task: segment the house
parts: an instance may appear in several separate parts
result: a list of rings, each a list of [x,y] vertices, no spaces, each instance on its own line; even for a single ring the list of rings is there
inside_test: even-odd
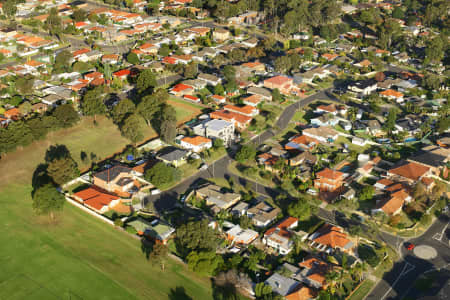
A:
[[[113,78],[117,78],[121,80],[125,80],[126,79],[131,75],[131,71],[128,69],[124,69],[117,71],[113,73],[112,74]]]
[[[214,94],[214,95],[209,96],[210,99],[217,103],[222,104],[226,102],[226,98],[223,96]]]
[[[273,172],[274,171],[273,167],[279,159],[279,157],[271,154],[269,153],[261,153],[263,154],[259,154],[257,157],[258,164],[262,165],[266,168],[265,169]]]
[[[225,105],[224,108],[225,109],[232,112],[241,114],[249,117],[253,117],[259,114],[259,109],[251,105],[239,106],[228,104],[229,105]]]
[[[276,226],[266,231],[263,238],[263,243],[268,246],[274,248],[278,252],[283,255],[287,254],[291,251],[293,246],[293,242],[290,238],[296,233],[292,233],[290,230],[298,226],[298,219],[293,217],[288,217]]]
[[[272,95],[270,90],[260,87],[250,87],[247,89],[247,93],[251,95],[256,95],[260,97],[265,101],[272,101]]]
[[[210,117],[213,119],[219,119],[234,123],[236,129],[240,130],[244,130],[250,123],[252,119],[252,117],[250,117],[237,113],[226,110],[218,110],[220,111],[215,111],[210,113]]]
[[[174,167],[178,167],[186,163],[187,157],[189,153],[189,151],[188,151],[171,146],[170,146],[163,149],[158,153],[157,158],[168,164],[170,164],[174,166]]]
[[[241,202],[237,204],[231,209],[231,213],[232,215],[240,218],[240,217],[245,216],[248,210],[249,206],[249,204],[245,202]]]
[[[103,63],[114,64],[118,64],[120,60],[120,56],[116,54],[106,54],[102,56],[102,61]]]
[[[367,121],[366,122],[366,133],[371,135],[377,137],[384,135],[384,131],[379,121],[377,120],[369,120]]]
[[[208,149],[212,147],[212,140],[208,138],[201,136],[197,136],[193,137],[185,137],[181,139],[180,144],[182,148],[190,150],[194,152],[201,152],[206,149]]]
[[[41,99],[42,103],[43,103],[51,107],[55,107],[59,105],[64,104],[66,101],[58,95],[54,94],[49,94]]]
[[[143,235],[163,244],[167,244],[168,241],[175,231],[175,229],[167,224],[158,219],[156,219],[151,222],[141,218],[132,221],[127,223],[127,224],[135,229],[139,235]]]
[[[273,292],[285,297],[288,295],[293,293],[297,288],[300,284],[299,282],[290,278],[285,277],[277,273],[273,273],[267,280],[266,278],[265,284],[271,286]]]
[[[307,166],[313,166],[317,161],[317,157],[307,150],[293,157],[289,158],[289,165],[292,166],[300,166],[298,165]]]
[[[279,76],[272,77],[268,79],[264,80],[264,87],[271,89],[277,89],[282,93],[288,95],[295,89],[293,79],[288,77],[279,75]]]
[[[335,250],[338,249],[344,252],[351,252],[354,245],[352,241],[350,241],[347,235],[341,227],[336,226],[326,223],[309,237],[312,246],[322,251],[331,249]]]
[[[254,225],[259,228],[263,228],[267,226],[276,219],[276,218],[281,211],[278,207],[274,208],[268,204],[264,201],[260,201],[259,203],[252,207],[248,209],[247,214],[248,217],[251,218]]]
[[[302,131],[303,135],[307,136],[316,140],[317,140],[322,143],[330,143],[336,140],[337,140],[338,136],[339,136],[338,132],[330,127],[324,126],[320,126],[322,127],[314,128],[309,128],[305,129]]]
[[[196,190],[195,192],[196,196],[202,199],[205,199],[207,205],[212,206],[212,210],[217,213],[221,210],[227,210],[241,200],[241,195],[236,193],[225,191],[222,187],[212,184],[206,186]]]
[[[314,187],[320,190],[320,191],[333,192],[340,191],[344,185],[345,173],[327,168],[324,169],[316,174],[316,178],[314,181]]]
[[[18,108],[12,108],[7,110],[2,114],[9,120],[18,120],[20,118],[21,114]]]
[[[352,83],[347,86],[348,90],[356,93],[360,95],[366,96],[370,94],[375,91],[376,91],[377,87],[377,82],[373,79],[368,79],[364,80],[358,81]]]
[[[388,170],[387,175],[389,177],[395,181],[405,182],[409,184],[414,184],[424,177],[428,177],[431,173],[429,167],[413,162],[403,162],[398,166]]]
[[[344,115],[347,113],[347,108],[344,106],[339,106],[333,103],[326,105],[320,105],[317,107],[316,108],[314,112],[317,114],[330,114],[335,115],[335,116],[339,114]]]
[[[263,100],[261,96],[257,95],[252,95],[244,98],[242,98],[242,102],[246,105],[251,105],[249,106],[257,107],[261,102],[262,104]]]
[[[193,91],[194,93],[194,89],[192,86],[180,83],[170,89],[170,93],[177,96],[181,97],[184,95],[192,95]]]
[[[86,189],[85,189],[73,194],[72,196],[75,200],[79,202],[98,213],[103,214],[115,206],[120,203],[120,197],[114,194],[105,191],[96,186],[92,186]]]
[[[120,195],[124,197],[130,197],[130,193],[137,191],[135,184],[134,176],[132,174],[132,169],[126,166],[122,165],[115,165],[107,169],[98,172],[93,175],[93,184],[107,191]]]
[[[407,159],[408,161],[416,163],[424,166],[430,168],[431,173],[436,176],[440,176],[442,171],[447,171],[447,165],[450,159],[450,150],[446,148],[441,147],[432,145],[423,147],[423,148],[413,155]]]
[[[302,260],[299,264],[299,271],[295,272],[294,278],[310,287],[318,290],[327,288],[328,284],[326,279],[326,275],[334,269],[331,264],[313,256],[309,255]]]
[[[325,53],[320,56],[322,57],[328,61],[330,61],[330,62],[335,60],[335,59],[339,57],[339,55],[334,53]]]
[[[404,204],[412,201],[412,200],[411,196],[403,189],[394,192],[390,194],[388,198],[379,202],[376,209],[372,210],[372,213],[377,213],[375,212],[381,211],[390,216],[399,214],[401,211]]]
[[[338,124],[340,120],[333,115],[331,114],[323,114],[319,116],[311,119],[310,121],[311,125],[320,127],[321,126],[334,126]]]
[[[223,120],[217,119],[213,119],[211,120],[207,120],[199,124],[192,128],[194,133],[198,135],[204,136],[208,138],[217,139],[221,139],[224,143],[224,145],[230,145],[235,137],[234,131],[235,131],[234,123]]]
[[[203,73],[199,73],[201,74],[198,74],[197,78],[204,81],[209,85],[215,86],[220,83],[221,83],[221,79],[219,77],[209,74]]]
[[[295,135],[294,137],[290,138],[288,143],[284,146],[286,150],[298,150],[305,151],[312,150],[320,143],[318,140],[305,135]]]
[[[213,39],[219,41],[225,41],[229,39],[230,37],[230,33],[228,30],[221,28],[217,27],[219,28],[215,28],[213,32]]]
[[[399,103],[403,102],[404,101],[403,96],[404,98],[404,94],[395,90],[391,89],[388,89],[381,92],[380,91],[380,96],[381,96],[388,99],[394,100]]]
[[[146,54],[147,55],[156,55],[158,52],[159,47],[156,45],[149,43],[145,43],[140,46],[137,48]]]
[[[185,29],[187,32],[191,32],[199,36],[205,36],[209,33],[211,29],[207,27],[194,27]]]
[[[235,225],[230,229],[226,232],[227,240],[235,244],[248,245],[252,243],[258,236],[257,232],[251,229],[242,229],[239,225]]]

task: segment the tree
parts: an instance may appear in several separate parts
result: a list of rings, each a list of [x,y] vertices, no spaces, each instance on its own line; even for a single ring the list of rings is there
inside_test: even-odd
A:
[[[50,183],[49,183],[37,188],[34,192],[32,198],[33,201],[32,206],[37,215],[49,215],[51,219],[54,219],[54,213],[62,210],[65,202],[65,199],[63,195],[57,191],[56,187]]]
[[[163,162],[157,162],[153,167],[146,171],[145,175],[145,179],[150,182],[157,187],[161,187],[169,185],[174,182],[180,179],[180,172],[174,166],[168,165]]]
[[[395,127],[397,116],[397,111],[395,108],[391,108],[388,113],[387,119],[384,126],[386,131],[390,133],[395,129]]]
[[[392,13],[392,17],[398,19],[403,19],[405,15],[403,9],[401,7],[397,6],[396,6],[393,11]]]
[[[152,252],[150,254],[149,258],[150,262],[154,265],[160,265],[161,268],[164,272],[165,266],[165,264],[168,258],[168,250],[167,246],[166,246],[161,243],[157,243],[155,244],[154,244]]]
[[[150,125],[150,123],[154,118],[156,113],[161,111],[164,104],[168,97],[167,92],[158,90],[157,93],[151,94],[153,95],[148,95],[142,98],[140,103],[137,106],[137,112],[144,118],[148,125]]]
[[[169,55],[171,51],[169,45],[165,44],[162,44],[159,49],[158,51],[158,55],[163,56],[161,57],[165,57]]]
[[[276,89],[273,89],[271,93],[272,95],[272,100],[275,102],[282,102],[284,98],[283,97],[278,88],[274,88]]]
[[[428,64],[429,63],[437,63],[441,61],[444,57],[445,49],[444,42],[441,36],[437,36],[428,42],[425,51],[425,58],[424,63]]]
[[[210,276],[214,275],[216,271],[219,267],[223,265],[223,258],[219,255],[214,252],[197,252],[193,251],[186,257],[188,264],[189,268],[193,271],[202,275]]]
[[[20,114],[25,115],[26,115],[31,112],[32,108],[31,102],[25,101],[18,106],[18,107]]]
[[[225,90],[224,91],[224,86],[223,88],[222,84],[218,83],[220,84],[217,84],[214,88],[214,93],[217,95],[223,95]]]
[[[137,65],[140,63],[140,60],[137,54],[133,52],[129,52],[127,55],[126,59],[130,64]]]
[[[74,10],[71,16],[71,17],[75,22],[79,22],[84,21],[86,20],[87,16],[88,15],[86,11],[82,9],[78,9]]]
[[[52,116],[56,118],[58,122],[60,127],[64,128],[68,128],[72,126],[77,123],[80,119],[79,115],[78,114],[74,109],[72,104],[64,104],[57,107],[56,107],[52,113]]]
[[[15,15],[17,11],[17,5],[15,0],[8,0],[3,3],[2,9],[7,18],[13,18]]]
[[[54,69],[56,73],[60,73],[62,72],[69,71],[70,69],[71,64],[70,63],[73,56],[68,50],[63,50],[57,54],[55,58]]]
[[[302,221],[307,220],[311,215],[311,205],[304,198],[300,198],[297,202],[292,202],[288,207],[288,214],[293,217],[297,218]]]
[[[120,127],[121,133],[122,135],[134,143],[138,142],[144,138],[143,131],[142,133],[145,122],[144,119],[139,114],[133,113],[124,119]]]
[[[206,219],[198,221],[191,221],[185,224],[182,224],[176,231],[176,235],[175,242],[178,252],[183,256],[185,256],[192,251],[215,251],[218,245],[218,238],[217,233],[214,229],[209,226],[209,221]]]
[[[224,145],[224,143],[222,139],[216,138],[213,142],[213,148],[217,150],[218,149],[222,148]]]
[[[104,103],[103,96],[102,88],[101,86],[90,90],[86,92],[86,93],[83,97],[81,107],[84,114],[90,116],[94,116],[94,120],[95,120],[97,115],[105,114],[106,112],[106,107]]]
[[[230,65],[226,65],[223,70],[223,74],[226,80],[229,81],[235,80],[236,72],[235,68],[234,67]]]
[[[449,129],[450,125],[450,116],[446,116],[444,115],[439,118],[437,123],[436,125],[438,132],[442,134],[443,133]]]
[[[129,99],[127,98],[122,100],[116,105],[115,105],[111,112],[111,114],[113,121],[117,124],[121,123],[124,119],[124,118],[133,113],[136,109],[135,104]]]
[[[195,78],[198,73],[198,67],[197,63],[193,62],[184,66],[184,69],[183,74],[185,78]]]
[[[258,298],[263,298],[266,296],[271,294],[272,293],[272,289],[270,285],[266,285],[264,282],[260,282],[255,285],[255,296]]]
[[[58,35],[61,33],[62,29],[62,21],[58,14],[58,10],[54,7],[50,9],[49,15],[46,20],[45,24],[48,30],[51,35]]]
[[[147,91],[148,89],[153,88],[157,86],[156,76],[153,72],[153,71],[149,69],[144,69],[139,75],[137,80],[136,87],[137,88],[139,93],[143,93]]]
[[[370,185],[365,185],[361,190],[358,195],[359,200],[364,201],[370,200],[373,198],[375,191],[375,190],[374,186]]]
[[[237,153],[235,158],[238,162],[243,163],[247,161],[254,160],[256,153],[256,149],[250,145],[243,145],[239,151]]]
[[[66,147],[62,145],[51,146],[47,151],[46,156],[46,161],[48,164],[47,171],[48,175],[52,178],[55,183],[60,186],[73,179],[79,176],[80,172],[78,168],[77,164]]]
[[[30,76],[27,76],[23,77],[18,77],[15,83],[16,88],[20,93],[22,95],[27,95],[32,93],[33,89],[34,81],[34,77]]]
[[[168,105],[164,105],[161,114],[160,131],[160,135],[162,140],[168,143],[173,142],[176,136],[176,122],[177,122],[175,109],[172,106]]]

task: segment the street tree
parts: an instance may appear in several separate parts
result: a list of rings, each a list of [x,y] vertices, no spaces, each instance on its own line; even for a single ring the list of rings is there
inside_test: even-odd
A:
[[[235,158],[238,162],[243,163],[247,161],[250,161],[255,159],[256,153],[256,149],[250,145],[243,145],[239,151],[237,153]]]
[[[311,215],[311,205],[308,203],[306,199],[302,198],[301,198],[296,201],[297,202],[292,202],[288,207],[288,212],[290,216],[297,218],[301,221],[307,220]]]

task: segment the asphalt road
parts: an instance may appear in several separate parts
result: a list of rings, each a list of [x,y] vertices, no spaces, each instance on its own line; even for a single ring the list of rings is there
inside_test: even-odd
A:
[[[450,234],[448,214],[443,214],[436,221],[426,232],[419,237],[407,241],[414,244],[416,249],[412,251],[408,250],[402,244],[398,250],[402,257],[402,259],[396,262],[392,270],[386,274],[373,290],[365,299],[369,300],[402,299],[404,298],[413,299],[421,299],[427,297],[427,299],[450,299],[449,289],[450,277],[449,273],[450,257],[450,247],[449,240]],[[435,281],[436,287],[429,291],[423,293],[415,287],[414,283],[421,275],[437,269],[444,270]],[[419,246],[429,246],[435,249],[437,256],[431,259],[422,259],[416,255],[416,251]]]

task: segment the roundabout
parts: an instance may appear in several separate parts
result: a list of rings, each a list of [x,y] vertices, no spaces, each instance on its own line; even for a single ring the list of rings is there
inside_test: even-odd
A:
[[[430,246],[426,245],[418,245],[420,246],[416,246],[413,251],[416,256],[422,259],[426,260],[430,260],[437,257],[437,253],[436,249]]]

